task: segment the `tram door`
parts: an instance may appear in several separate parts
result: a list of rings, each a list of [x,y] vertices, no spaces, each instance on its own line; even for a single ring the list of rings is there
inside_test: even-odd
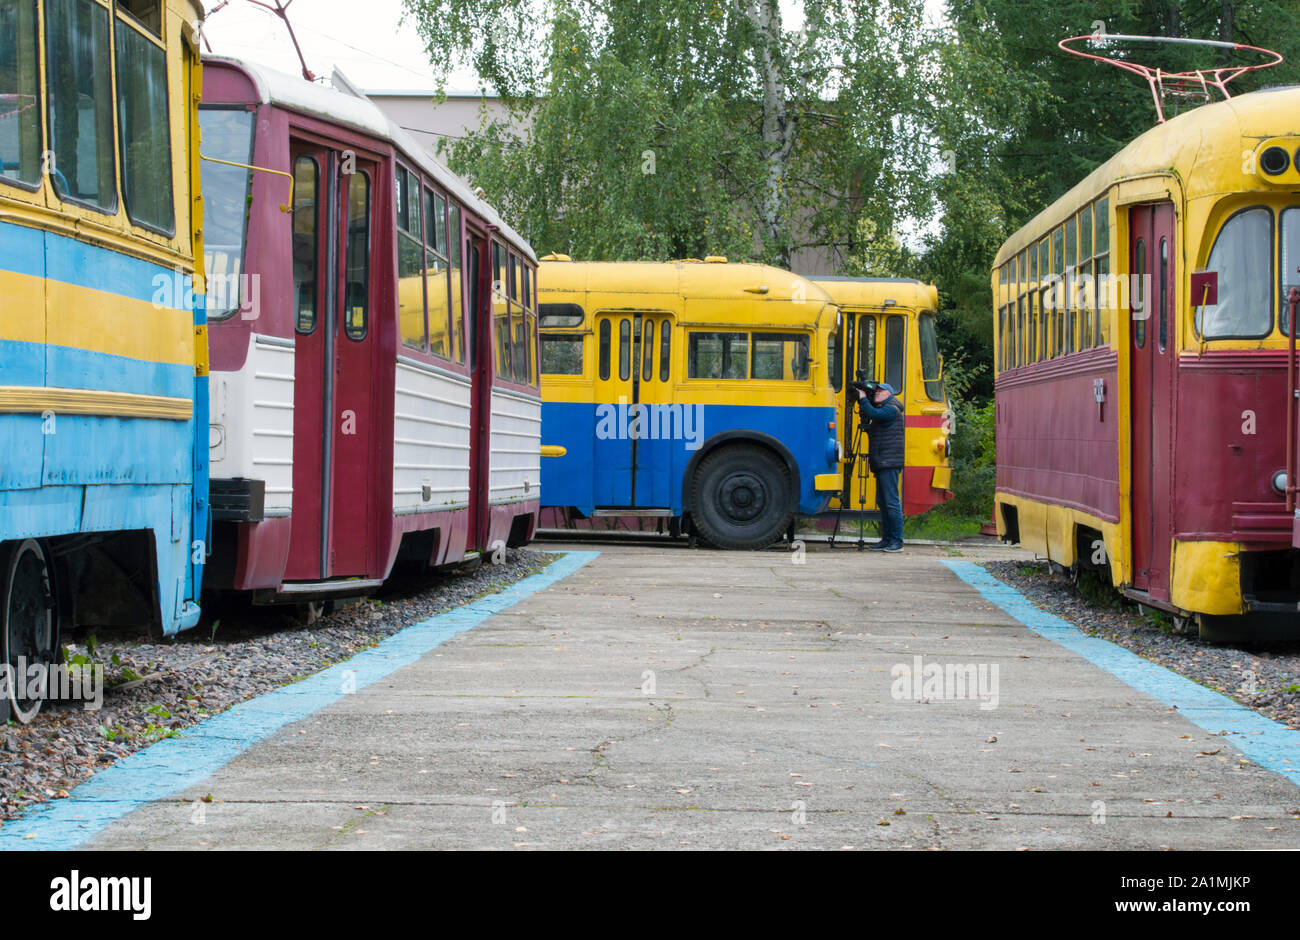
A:
[[[592,467],[594,490],[594,504],[599,507],[632,507],[635,458],[634,443],[630,433],[631,407],[636,398],[633,364],[639,361],[641,316],[630,312],[598,314],[595,322],[597,365],[593,391],[595,414]]]
[[[1153,599],[1168,600],[1172,528],[1171,495],[1172,491],[1170,423],[1165,416],[1170,415],[1172,388],[1175,292],[1174,210],[1170,203],[1133,207],[1130,217],[1130,271],[1135,277],[1130,299],[1131,404],[1132,425],[1132,535],[1134,588],[1147,591]]]
[[[293,264],[296,308],[292,529],[286,579],[308,581],[375,574],[376,558],[373,549],[377,473],[374,466],[376,420],[372,408],[377,332],[386,326],[373,302],[372,225],[377,204],[381,204],[377,164],[352,155],[294,140]]]
[[[672,359],[673,326],[669,316],[647,312],[640,315],[638,355],[634,361],[633,392],[632,401],[640,407],[640,418],[632,417],[629,422],[636,433],[633,443],[634,482],[632,505],[642,508],[663,508],[671,505],[670,483],[673,455],[681,452],[684,440],[702,441],[703,432],[702,409],[686,405],[679,408],[664,408],[673,402]],[[684,466],[684,459],[677,468]]]
[[[494,344],[491,299],[491,268],[487,238],[476,232],[470,232],[465,245],[466,275],[468,286],[468,354],[472,380],[471,403],[471,423],[473,438],[470,457],[470,514],[473,530],[470,534],[470,549],[487,549],[490,526],[490,504],[489,495],[492,367]]]
[[[848,382],[858,380],[886,382],[892,386],[899,401],[905,403],[904,373],[907,333],[905,315],[883,313],[850,313],[846,315],[846,357],[844,453],[848,454],[857,437],[860,423],[857,408],[857,391]],[[859,442],[859,460],[854,463],[851,480],[847,464],[844,470],[849,498],[844,510],[876,511],[876,480],[867,467],[868,440],[864,431]]]

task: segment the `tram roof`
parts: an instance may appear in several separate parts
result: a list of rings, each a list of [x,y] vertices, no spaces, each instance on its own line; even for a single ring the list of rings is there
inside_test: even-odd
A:
[[[504,221],[492,206],[472,193],[463,181],[439,162],[402,128],[386,116],[382,110],[368,99],[306,81],[299,77],[234,57],[204,56],[204,64],[227,64],[244,72],[253,83],[262,104],[272,104],[335,123],[390,142],[402,153],[404,158],[435,180],[468,209],[498,228],[502,236],[524,250],[532,261],[538,260],[528,241]]]
[[[841,276],[815,276],[810,278],[828,292],[836,303],[842,306],[865,307],[885,306],[887,301],[891,301],[893,305],[920,310],[936,310],[938,305],[937,287],[915,279]]]
[[[1241,165],[1243,149],[1252,151],[1267,138],[1300,134],[1300,84],[1269,88],[1198,107],[1155,126],[1140,135],[1031,220],[1005,242],[994,260],[994,268],[1040,239],[1085,204],[1101,196],[1116,182],[1162,173],[1174,173],[1182,179],[1187,198],[1223,192],[1224,169]]]
[[[577,262],[560,259],[544,259],[539,271],[539,291],[597,292],[671,295],[694,299],[739,299],[789,302],[796,297],[796,285],[802,285],[802,301],[835,304],[831,295],[812,280],[774,266],[745,262],[676,261],[666,262]],[[758,293],[756,288],[766,288],[766,292]]]

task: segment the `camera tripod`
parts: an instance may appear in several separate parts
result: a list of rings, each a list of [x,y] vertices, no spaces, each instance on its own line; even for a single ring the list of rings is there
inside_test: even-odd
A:
[[[857,551],[864,551],[866,544],[862,530],[862,515],[865,511],[866,496],[865,491],[865,484],[870,475],[869,466],[866,460],[860,459],[861,443],[865,423],[859,420],[850,450],[849,471],[847,477],[849,484],[841,494],[833,531],[828,542],[828,549],[834,549],[838,534],[843,510],[851,492],[855,468],[859,471],[858,499],[859,507],[859,534],[856,544]]]

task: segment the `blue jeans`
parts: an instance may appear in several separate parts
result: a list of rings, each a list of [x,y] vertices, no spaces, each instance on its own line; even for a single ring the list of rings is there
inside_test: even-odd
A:
[[[903,520],[900,497],[899,484],[901,471],[897,469],[883,469],[875,471],[877,504],[881,517],[881,538],[886,545],[903,544]]]

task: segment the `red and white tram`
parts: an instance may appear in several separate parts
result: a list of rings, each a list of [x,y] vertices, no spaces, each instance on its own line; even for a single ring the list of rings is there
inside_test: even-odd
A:
[[[503,543],[517,545],[532,538],[538,512],[540,416],[536,361],[536,256],[525,241],[368,100],[237,60],[208,58],[201,111],[205,248],[212,392],[210,429],[212,553],[204,587],[251,592],[258,603],[297,602],[361,592],[383,583],[398,562],[419,570],[458,562]]]

